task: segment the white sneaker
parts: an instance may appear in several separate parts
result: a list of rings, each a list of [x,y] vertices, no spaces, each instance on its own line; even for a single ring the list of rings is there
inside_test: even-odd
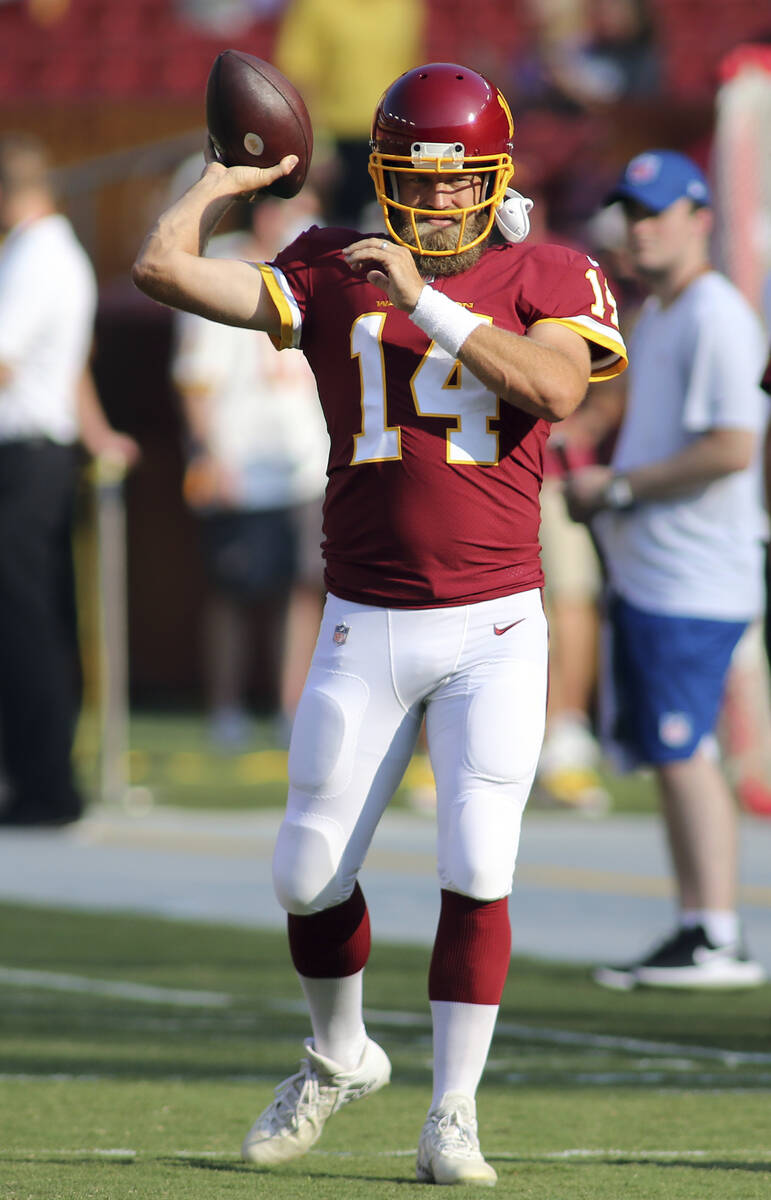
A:
[[[391,1067],[389,1059],[378,1044],[368,1038],[359,1065],[353,1071],[344,1071],[334,1062],[315,1051],[311,1038],[304,1043],[308,1057],[301,1061],[301,1070],[281,1083],[275,1090],[275,1099],[257,1119],[244,1140],[241,1152],[243,1160],[265,1165],[284,1162],[303,1155],[318,1141],[328,1118],[346,1103],[360,1099],[386,1085],[390,1081]]]
[[[478,1139],[474,1100],[459,1092],[445,1093],[437,1106],[430,1110],[421,1134],[417,1156],[416,1175],[419,1182],[447,1185],[456,1184],[473,1184],[492,1187],[497,1183],[497,1172],[483,1159]]]

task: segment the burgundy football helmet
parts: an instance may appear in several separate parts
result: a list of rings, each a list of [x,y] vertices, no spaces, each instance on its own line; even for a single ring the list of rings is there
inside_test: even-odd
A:
[[[513,144],[513,118],[503,94],[481,74],[452,63],[431,63],[404,73],[384,92],[373,117],[369,168],[388,231],[396,241],[422,254],[445,255],[457,253],[481,242],[488,235],[514,170],[511,155]],[[479,202],[457,211],[461,214],[457,244],[453,249],[431,250],[422,246],[416,221],[432,216],[432,210],[408,207],[399,201],[399,177],[412,170],[452,173],[453,177],[482,175],[483,183]],[[393,223],[397,213],[408,213],[415,241],[411,246],[396,231]],[[488,220],[469,242],[463,239],[469,215],[481,211],[485,213]]]

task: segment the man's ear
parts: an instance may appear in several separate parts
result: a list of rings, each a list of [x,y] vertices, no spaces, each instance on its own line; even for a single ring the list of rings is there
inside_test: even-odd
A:
[[[714,213],[712,209],[704,206],[700,206],[694,210],[694,217],[705,236],[710,236],[713,230],[715,223]]]

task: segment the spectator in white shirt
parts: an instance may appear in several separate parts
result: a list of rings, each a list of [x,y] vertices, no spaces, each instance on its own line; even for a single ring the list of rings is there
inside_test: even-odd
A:
[[[129,466],[139,454],[134,441],[112,430],[102,413],[88,366],[97,293],[94,271],[67,218],[56,210],[46,151],[36,139],[20,134],[0,138],[0,275],[0,750],[5,790],[1,825],[57,825],[78,819],[84,803],[73,775],[71,753],[80,701],[80,682],[71,551],[71,525],[77,470],[77,443],[80,438],[92,453],[110,453]]]

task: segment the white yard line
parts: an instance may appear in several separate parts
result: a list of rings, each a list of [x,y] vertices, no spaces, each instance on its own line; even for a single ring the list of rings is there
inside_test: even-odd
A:
[[[538,1041],[553,1044],[610,1049],[632,1054],[650,1054],[719,1061],[728,1066],[751,1064],[771,1065],[771,1053],[741,1051],[716,1047],[660,1042],[645,1039],[629,1038],[515,1024],[503,1021],[496,1028],[496,1036],[507,1036],[517,1040]]]
[[[46,971],[0,967],[0,984],[57,991],[80,993],[131,1000],[147,1003],[157,1003],[188,1007],[227,1007],[232,1004],[232,997],[223,993],[159,987],[118,980],[107,980]]]
[[[496,1025],[495,1038],[507,1037],[514,1040],[615,1050],[632,1054],[648,1054],[717,1060],[730,1066],[745,1064],[771,1065],[771,1053],[751,1052],[686,1044],[680,1044],[609,1035],[604,1035],[547,1027],[540,1027],[501,1021]],[[431,1015],[399,1011],[365,1009],[365,1018],[369,1023],[397,1027],[431,1028]],[[306,1012],[302,1002],[296,1002],[297,1012]],[[283,1012],[291,1010],[287,1004],[281,1006]]]
[[[646,1162],[689,1160],[727,1161],[741,1163],[766,1162],[771,1156],[771,1148],[744,1149],[716,1147],[705,1149],[692,1148],[672,1149],[608,1148],[585,1148],[577,1147],[554,1151],[532,1152],[494,1151],[487,1154],[489,1160],[528,1163],[566,1161],[577,1159],[616,1159]],[[0,1159],[11,1157],[15,1158],[44,1159],[51,1157],[83,1158],[94,1157],[153,1161],[157,1154],[126,1148],[69,1148],[19,1149],[7,1150],[0,1148]],[[357,1159],[413,1157],[417,1152],[414,1148],[392,1149],[368,1152],[311,1150],[308,1157]],[[240,1161],[234,1152],[185,1149],[170,1152],[174,1158],[185,1160],[202,1159],[220,1161]]]
[[[729,1067],[744,1065],[771,1065],[771,1053],[751,1052],[715,1047],[665,1042],[544,1027],[501,1021],[496,1028],[496,1037],[521,1041],[609,1050],[636,1055],[641,1054],[718,1061]],[[53,972],[0,967],[0,984],[85,994],[185,1007],[224,1008],[234,1004],[234,996],[223,993],[159,987],[118,980],[106,980]],[[387,1027],[431,1029],[430,1014],[395,1010],[365,1009],[365,1018],[370,1023]],[[303,1001],[274,1003],[269,1006],[273,1011],[306,1015]]]
[[[139,1153],[136,1149],[122,1148],[77,1148],[15,1149],[0,1148],[0,1159],[7,1158],[44,1159],[50,1157],[84,1158],[93,1157],[124,1159],[136,1159]]]

